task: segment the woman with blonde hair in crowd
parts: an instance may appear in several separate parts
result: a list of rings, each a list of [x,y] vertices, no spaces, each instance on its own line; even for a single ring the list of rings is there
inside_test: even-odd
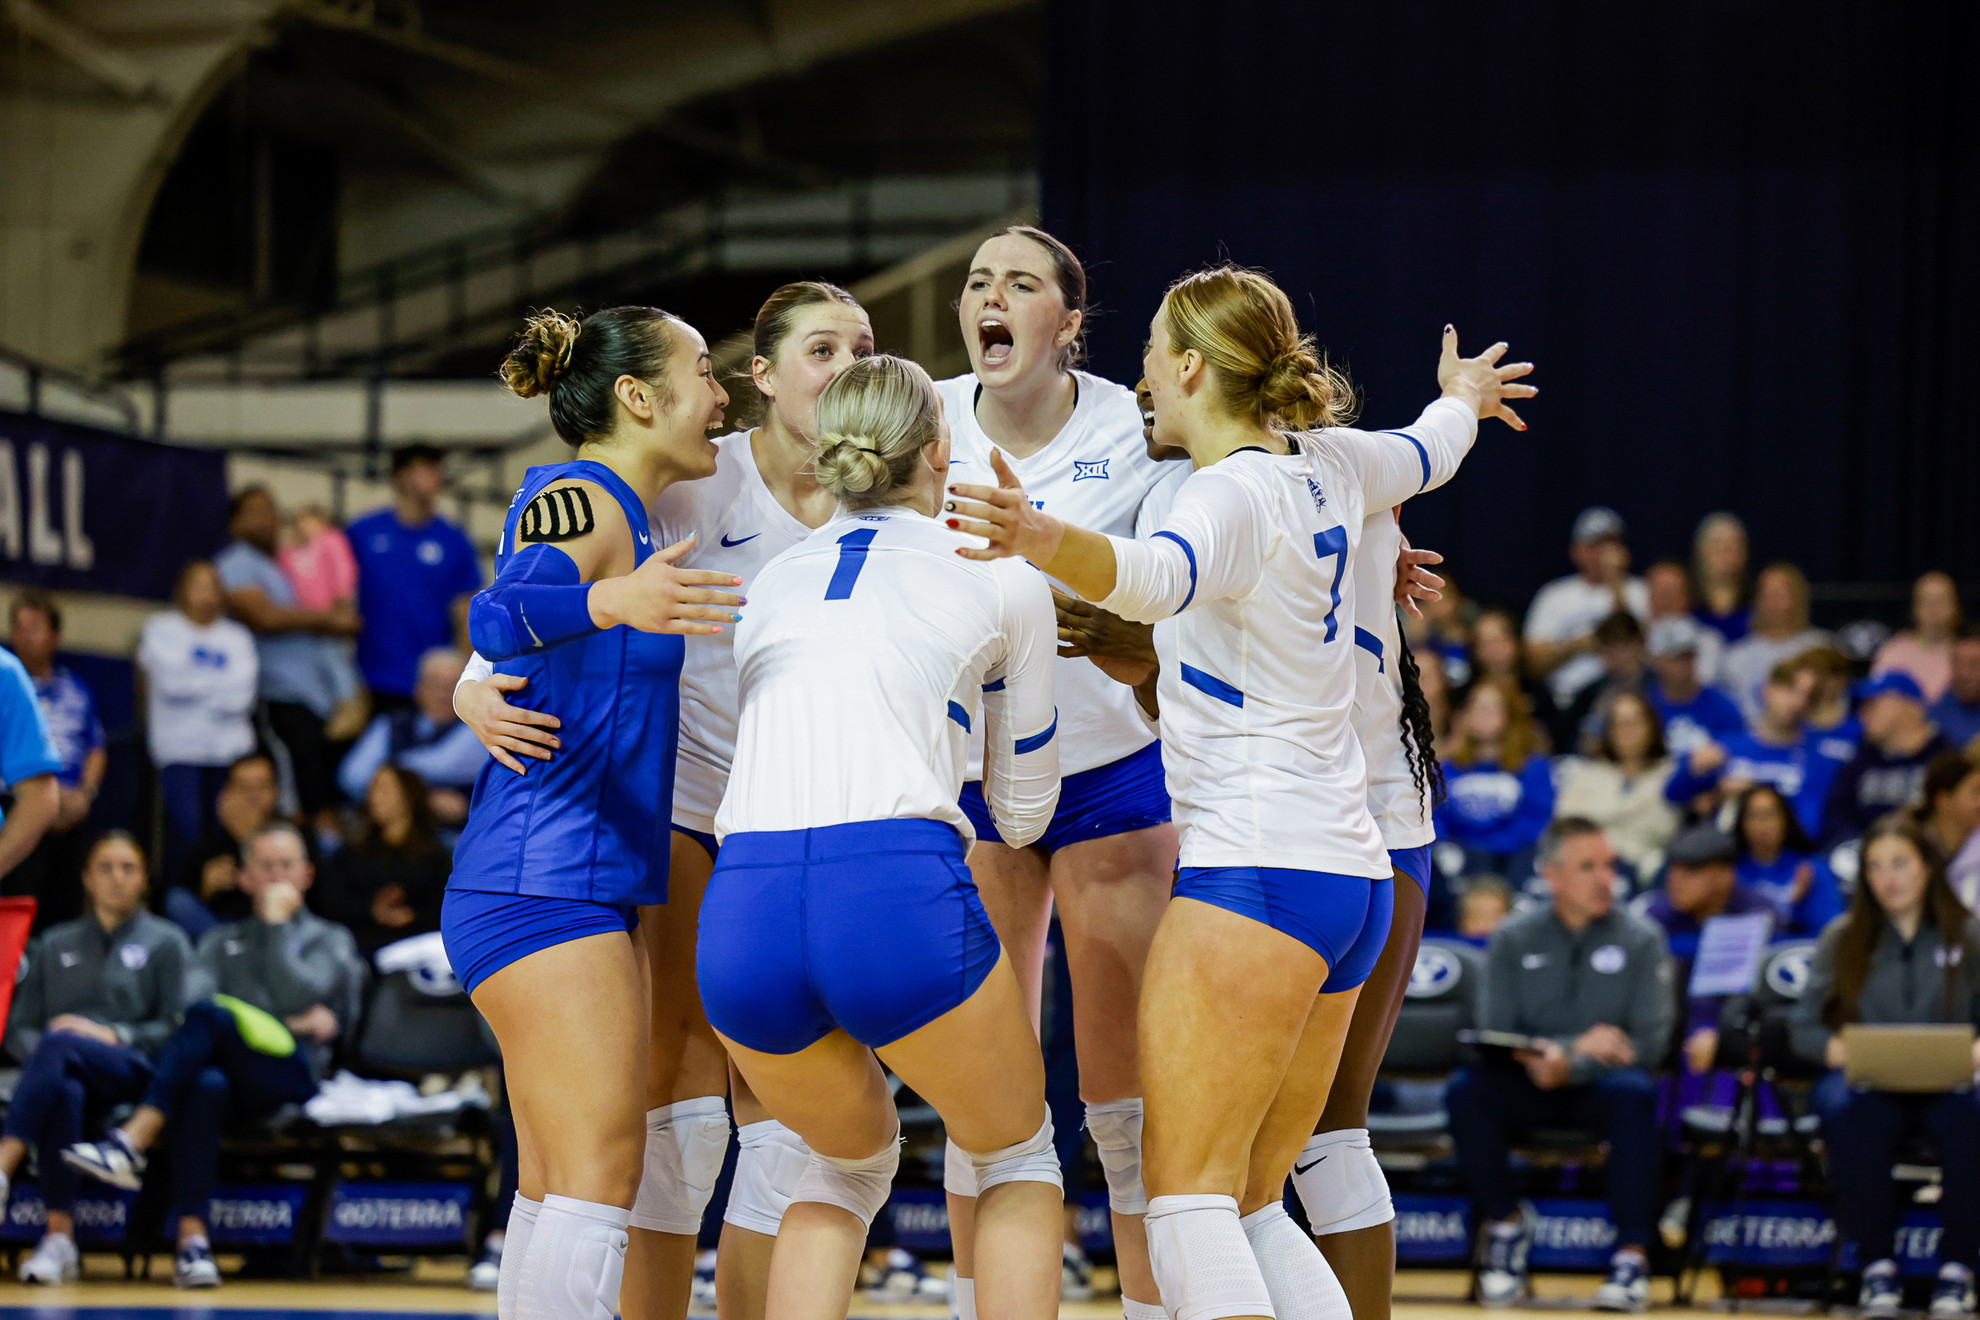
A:
[[[1759,719],[1761,702],[1760,690],[1775,666],[1804,652],[1830,643],[1829,634],[1810,626],[1810,588],[1806,576],[1792,563],[1778,562],[1763,569],[1756,579],[1748,635],[1727,649],[1721,665],[1720,685],[1739,706],[1749,725]]]
[[[1664,793],[1675,765],[1667,754],[1661,718],[1652,702],[1638,690],[1616,691],[1601,714],[1593,756],[1568,758],[1559,769],[1555,817],[1584,817],[1600,825],[1619,858],[1630,865],[1639,879],[1648,880],[1660,869],[1664,850],[1677,832],[1681,818]]]
[[[1172,284],[1151,325],[1143,364],[1154,412],[1154,442],[1185,447],[1195,469],[1149,540],[1088,532],[1036,507],[1008,463],[994,463],[998,486],[952,484],[952,524],[990,541],[970,558],[1022,555],[1096,605],[1131,619],[1157,621],[1164,763],[1184,841],[1179,878],[1150,955],[1140,1006],[1147,1238],[1153,1272],[1170,1316],[1348,1317],[1349,1303],[1324,1258],[1279,1205],[1285,1180],[1322,1112],[1357,996],[1389,933],[1392,865],[1368,805],[1368,778],[1350,722],[1355,689],[1353,560],[1365,516],[1448,480],[1471,445],[1481,415],[1520,424],[1504,401],[1533,391],[1512,382],[1531,368],[1496,365],[1504,345],[1464,361],[1447,326],[1437,376],[1444,393],[1406,430],[1375,434],[1339,427],[1351,402],[1344,380],[1320,361],[1284,293],[1262,274],[1225,265]]]
[[[1745,638],[1750,624],[1749,540],[1744,522],[1734,513],[1721,511],[1708,514],[1700,520],[1694,535],[1691,568],[1695,618],[1702,624],[1715,630],[1729,645]]]

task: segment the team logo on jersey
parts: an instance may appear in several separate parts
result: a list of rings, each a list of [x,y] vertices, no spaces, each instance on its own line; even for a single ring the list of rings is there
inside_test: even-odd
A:
[[[1109,479],[1108,467],[1111,459],[1101,459],[1101,460],[1087,461],[1074,460],[1074,482],[1089,479]]]
[[[1323,509],[1326,504],[1326,498],[1322,488],[1319,483],[1308,476],[1306,483],[1317,510]]]
[[[142,969],[148,963],[149,951],[145,945],[131,942],[120,947],[119,956],[121,962],[128,970],[135,972]]]
[[[1608,944],[1595,949],[1589,958],[1589,965],[1596,973],[1613,974],[1620,972],[1626,964],[1627,958],[1623,948],[1615,944]]]

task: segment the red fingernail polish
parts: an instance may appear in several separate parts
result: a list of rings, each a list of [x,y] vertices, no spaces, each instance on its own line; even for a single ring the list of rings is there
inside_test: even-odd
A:
[[[950,529],[959,529],[959,524],[958,520],[952,518],[945,521]]]

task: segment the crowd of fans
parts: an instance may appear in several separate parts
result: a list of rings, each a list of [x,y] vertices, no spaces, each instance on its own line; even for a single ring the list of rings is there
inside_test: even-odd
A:
[[[1745,527],[1730,513],[1701,522],[1690,563],[1660,562],[1635,576],[1621,517],[1595,507],[1574,522],[1569,574],[1542,587],[1523,617],[1468,601],[1453,583],[1408,626],[1436,731],[1443,782],[1429,927],[1487,946],[1481,1026],[1537,1038],[1532,1049],[1490,1055],[1454,1078],[1447,1102],[1459,1164],[1481,1213],[1483,1295],[1501,1300],[1521,1294],[1532,1219],[1512,1176],[1511,1145],[1533,1127],[1573,1122],[1605,1136],[1621,1251],[1647,1248],[1656,1211],[1659,1075],[1712,1072],[1725,1003],[1685,997],[1683,972],[1713,916],[1764,913],[1776,936],[1821,937],[1793,1045],[1814,1067],[1838,1067],[1843,1021],[1980,1021],[1971,970],[1980,948],[1980,644],[1945,573],[1917,580],[1908,629],[1854,650],[1810,624],[1808,581],[1788,563],[1751,570]],[[394,503],[340,528],[317,508],[285,511],[259,486],[234,496],[227,549],[182,569],[173,606],[146,623],[136,660],[155,795],[150,842],[89,824],[107,764],[103,724],[90,688],[57,662],[64,621],[53,598],[24,590],[9,608],[11,653],[0,652],[0,773],[14,798],[0,831],[0,890],[40,902],[4,1045],[24,1070],[0,1137],[0,1194],[34,1147],[49,1221],[26,1278],[72,1277],[75,1172],[131,1187],[159,1141],[170,1145],[179,1240],[199,1254],[222,1123],[306,1097],[355,1014],[365,960],[389,943],[437,929],[452,845],[487,753],[452,711],[466,602],[483,580],[469,539],[438,513],[445,456],[417,446],[393,456]],[[1949,1246],[1980,1237],[1980,1147],[1972,1101],[1867,1100],[1835,1080],[1816,1089],[1817,1111],[1875,1136],[1833,1170],[1844,1220],[1880,1280],[1893,1229],[1877,1202],[1878,1154],[1912,1127],[1968,1134],[1945,1142]],[[118,1104],[139,1107],[105,1137],[88,1127]],[[1959,976],[1902,979],[1915,956]]]

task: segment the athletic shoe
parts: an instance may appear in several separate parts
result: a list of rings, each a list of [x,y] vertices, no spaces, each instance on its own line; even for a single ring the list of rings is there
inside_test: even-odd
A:
[[[718,1253],[713,1249],[700,1252],[696,1258],[691,1295],[695,1302],[713,1306],[717,1299],[717,1271]]]
[[[75,1282],[80,1278],[80,1254],[73,1239],[69,1234],[47,1233],[40,1240],[33,1253],[24,1260],[18,1271],[20,1281],[29,1284],[57,1285]]]
[[[1872,1263],[1864,1270],[1858,1304],[1858,1315],[1866,1320],[1896,1320],[1901,1311],[1902,1291],[1898,1268],[1894,1260],[1887,1258]]]
[[[141,1188],[142,1176],[147,1164],[145,1156],[132,1147],[120,1129],[113,1129],[103,1141],[78,1143],[63,1149],[62,1161],[74,1171],[123,1190],[135,1191]]]
[[[1528,1291],[1528,1255],[1534,1231],[1536,1212],[1530,1203],[1522,1202],[1519,1219],[1494,1222],[1488,1225],[1479,1243],[1476,1282],[1479,1301],[1487,1307],[1510,1307],[1524,1299]]]
[[[175,1257],[173,1283],[177,1289],[212,1289],[221,1286],[222,1278],[207,1241],[202,1238],[195,1238],[181,1246]]]
[[[495,1246],[485,1246],[482,1255],[471,1267],[466,1278],[466,1285],[469,1290],[480,1293],[491,1293],[498,1290],[502,1257],[502,1248]]]
[[[1976,1310],[1976,1294],[1975,1273],[1970,1269],[1955,1262],[1948,1262],[1941,1266],[1929,1306],[1929,1313],[1933,1320],[1958,1320],[1973,1316]]]
[[[1065,1242],[1062,1246],[1062,1276],[1061,1301],[1085,1301],[1093,1298],[1095,1290],[1091,1280],[1092,1266],[1086,1254],[1079,1245]]]
[[[918,1257],[903,1248],[895,1247],[888,1250],[878,1282],[873,1285],[875,1291],[886,1298],[899,1299],[946,1296],[947,1286],[945,1281],[929,1274]]]
[[[1608,1276],[1600,1286],[1592,1304],[1595,1310],[1617,1312],[1640,1312],[1648,1310],[1650,1283],[1647,1259],[1639,1250],[1617,1251],[1612,1257]]]

